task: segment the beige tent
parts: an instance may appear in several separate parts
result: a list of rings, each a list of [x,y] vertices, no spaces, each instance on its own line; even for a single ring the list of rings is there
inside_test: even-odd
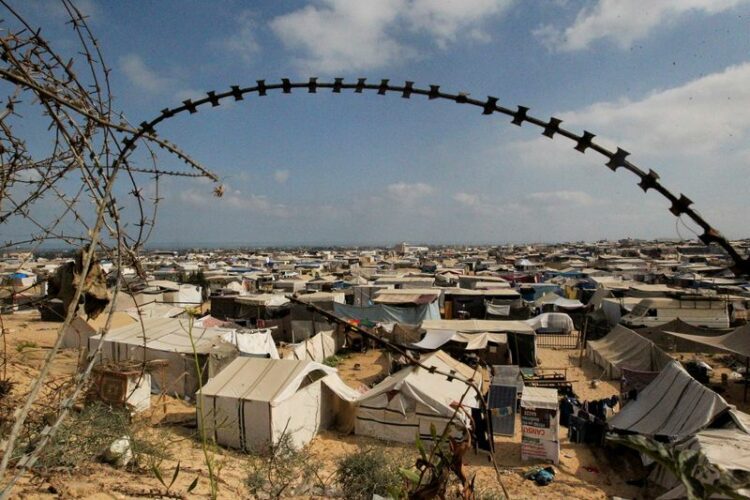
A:
[[[89,324],[82,317],[78,316],[72,320],[72,321],[64,333],[62,345],[63,348],[71,348],[75,349],[86,348],[88,345],[88,338],[97,334],[96,329]]]
[[[586,351],[587,358],[604,370],[602,378],[619,379],[622,375],[622,368],[643,372],[658,372],[673,360],[667,354],[651,342],[633,331],[621,325],[617,325],[602,339],[587,342]]]
[[[384,380],[362,396],[358,402],[355,423],[355,433],[390,441],[409,443],[414,442],[418,433],[424,439],[431,439],[430,427],[434,424],[438,433],[442,433],[454,412],[450,404],[459,402],[467,389],[467,385],[458,378],[448,380],[446,376],[434,373],[417,366],[408,366]],[[481,388],[482,377],[480,373],[457,361],[442,351],[437,351],[421,358],[421,362],[426,366],[433,367],[445,372],[453,372],[459,377],[465,380],[472,380]],[[468,407],[477,407],[477,394],[470,389],[462,403]],[[456,423],[464,422],[464,415],[460,413]]]
[[[336,343],[333,330],[319,332],[314,336],[299,343],[291,346],[292,350],[285,356],[285,359],[308,360],[321,363],[327,358],[333,356],[337,352]]]
[[[272,442],[276,443],[286,433],[295,447],[301,447],[310,441],[321,428],[329,428],[338,422],[350,423],[354,411],[353,402],[360,395],[344,384],[338,376],[335,369],[306,360],[278,360],[242,357],[236,359],[219,374],[208,381],[198,394],[203,408],[206,429],[220,445],[249,451],[262,449]]]
[[[240,353],[234,345],[224,341],[221,337],[232,330],[220,328],[207,328],[193,327],[192,334],[196,352],[203,372],[203,381],[199,380],[195,365],[191,340],[188,333],[189,321],[171,318],[155,318],[146,320],[112,330],[104,336],[96,335],[89,338],[88,343],[89,351],[93,352],[101,342],[101,360],[118,362],[125,361],[137,361],[146,362],[158,360],[166,361],[166,366],[154,372],[152,378],[152,391],[192,397],[201,385],[211,376],[216,374]]]
[[[608,424],[614,429],[649,436],[663,436],[679,439],[688,437],[705,428],[718,416],[731,408],[723,398],[691,377],[678,362],[672,360],[645,389],[639,393],[637,399],[626,404],[622,410],[609,420]]]

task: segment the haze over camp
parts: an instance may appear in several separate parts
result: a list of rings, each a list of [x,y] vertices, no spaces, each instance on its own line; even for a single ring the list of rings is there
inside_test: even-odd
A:
[[[104,2],[96,0],[0,1],[0,361],[0,498],[461,498],[577,498],[688,499],[750,497],[750,244],[745,183],[749,133],[749,0],[640,1],[576,0],[527,3],[511,0],[309,0],[298,2]]]

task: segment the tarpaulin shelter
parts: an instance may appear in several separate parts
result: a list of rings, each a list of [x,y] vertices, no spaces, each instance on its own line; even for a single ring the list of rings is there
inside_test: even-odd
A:
[[[228,331],[221,336],[221,340],[227,343],[234,345],[239,351],[241,356],[247,356],[266,357],[272,359],[279,359],[280,357],[277,349],[270,329],[258,330],[249,330],[240,329]]]
[[[552,332],[570,333],[575,329],[573,321],[566,313],[543,313],[525,321],[525,323],[531,326],[537,333]]]
[[[369,307],[357,307],[345,304],[335,303],[333,309],[335,314],[346,319],[357,320],[361,321],[365,320],[375,323],[396,323],[412,325],[418,325],[426,320],[435,320],[440,318],[439,308],[437,302],[432,303],[416,305],[408,307],[399,307],[381,304],[377,304]]]
[[[750,435],[738,428],[731,428],[707,429],[673,446],[683,450],[696,450],[706,457],[709,463],[726,472],[733,471],[742,471],[750,474]],[[668,489],[663,495],[659,496],[657,500],[678,499],[687,498],[687,494],[684,486],[674,475],[661,465],[657,465],[649,476],[650,480]],[[750,488],[745,488],[736,492],[745,497],[750,497]],[[703,478],[705,480],[717,480],[716,476]]]
[[[723,398],[691,377],[677,361],[671,361],[650,384],[638,394],[637,399],[626,404],[621,411],[608,421],[609,426],[618,431],[640,434],[653,437],[658,436],[674,439],[681,439],[692,435],[705,428],[718,416],[731,408]]]
[[[507,344],[515,363],[523,367],[531,367],[536,366],[536,356],[535,333],[532,327],[523,321],[507,320],[434,320],[422,322],[422,328],[427,331],[437,330],[452,331],[468,334],[485,333],[505,333],[508,339]]]
[[[554,306],[556,308],[569,310],[583,308],[584,304],[578,300],[565,298],[553,292],[547,292],[541,297],[534,300],[534,304],[539,307],[550,305]]]
[[[674,332],[665,332],[675,337],[702,345],[717,350],[741,356],[745,359],[746,367],[745,376],[747,377],[750,370],[750,324],[746,324],[726,334],[713,337],[682,334]],[[745,383],[744,399],[747,400],[747,383]]]
[[[587,341],[586,354],[588,359],[604,369],[603,377],[611,379],[619,379],[622,375],[622,367],[643,372],[658,372],[672,361],[671,357],[651,342],[629,329],[621,325],[617,325],[604,337],[598,340]]]
[[[355,423],[355,433],[389,441],[413,443],[418,433],[424,439],[431,439],[430,427],[434,424],[438,434],[442,433],[455,411],[451,404],[459,402],[466,392],[463,405],[473,408],[477,407],[477,394],[472,389],[466,393],[467,385],[458,378],[449,380],[446,376],[431,372],[415,365],[411,365],[390,376],[361,396],[358,400]],[[441,350],[422,357],[421,364],[446,372],[454,372],[457,377],[473,381],[480,388],[482,383],[481,373],[457,361]],[[457,422],[465,422],[465,415],[459,411]]]
[[[193,327],[192,335],[195,346],[195,353],[203,370],[203,380],[199,380],[194,360],[194,352],[189,333],[189,321],[170,318],[155,318],[114,329],[104,336],[100,335],[91,336],[87,342],[90,353],[102,342],[101,362],[111,361],[118,362],[130,361],[145,362],[160,360],[167,361],[163,373],[156,372],[152,378],[152,391],[158,392],[163,391],[173,394],[192,397],[201,385],[211,376],[217,373],[240,353],[233,344],[225,343],[221,337],[229,331],[221,328],[207,328]]]
[[[360,394],[345,385],[338,376],[334,368],[306,360],[278,360],[242,357],[236,359],[219,374],[208,381],[197,395],[201,399],[205,420],[204,425],[209,435],[213,435],[217,443],[233,448],[249,451],[258,451],[279,440],[285,433],[290,437],[292,445],[297,448],[305,445],[317,434],[318,430],[334,426],[338,422],[350,423],[353,416],[353,403]]]

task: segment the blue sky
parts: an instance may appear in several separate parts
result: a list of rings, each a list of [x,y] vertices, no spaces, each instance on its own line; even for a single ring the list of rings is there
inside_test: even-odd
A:
[[[287,77],[294,80],[368,77],[440,85],[448,91],[465,91],[481,99],[490,94],[509,107],[524,105],[537,117],[559,116],[572,131],[591,130],[607,145],[624,147],[638,165],[658,171],[666,187],[690,196],[698,210],[729,237],[748,237],[747,179],[750,145],[750,0],[557,0],[531,2],[516,0],[340,0],[244,2],[161,1],[101,2],[90,0],[77,3],[87,13],[112,71],[115,104],[134,124],[153,117],[160,110],[210,90]],[[303,93],[256,98],[168,121],[158,131],[221,176],[227,194],[215,199],[209,183],[171,179],[162,184],[163,203],[152,243],[337,244],[411,242],[528,242],[630,237],[672,237],[692,235],[666,211],[666,202],[653,193],[645,196],[629,173],[608,171],[597,156],[574,152],[569,141],[542,138],[536,128],[511,126],[503,115],[482,116],[478,109],[416,97]],[[25,1],[20,8],[63,53],[76,47],[53,3]]]

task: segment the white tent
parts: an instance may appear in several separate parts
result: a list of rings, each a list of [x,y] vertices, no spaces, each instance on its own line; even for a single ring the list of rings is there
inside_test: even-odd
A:
[[[611,379],[619,379],[622,375],[621,368],[644,372],[658,372],[672,361],[671,357],[650,341],[631,330],[621,325],[617,325],[604,337],[598,340],[588,341],[586,347],[586,357],[604,369],[603,377]]]
[[[556,331],[561,331],[565,333],[570,333],[575,329],[574,324],[570,316],[564,313],[544,313],[524,321],[536,331],[539,332],[539,330]]]
[[[101,360],[119,362],[128,360],[146,362],[158,360],[166,360],[166,367],[155,371],[152,378],[152,391],[192,397],[201,385],[195,365],[193,347],[189,333],[189,324],[187,320],[168,318],[153,318],[111,330],[104,337],[97,335],[88,338],[88,348],[92,353],[102,341]],[[218,372],[231,360],[238,355],[238,349],[232,344],[224,342],[221,337],[231,330],[219,328],[202,328],[193,326],[192,335],[198,357],[203,373],[203,382]]]
[[[487,348],[488,343],[497,344],[507,344],[507,335],[502,333],[491,333],[487,332],[471,333],[460,332],[449,330],[428,330],[423,338],[419,342],[411,344],[416,348],[428,350],[434,350],[439,348],[449,342],[466,343],[465,350],[481,350]]]
[[[617,430],[631,432],[649,436],[664,436],[678,439],[688,437],[705,428],[720,414],[730,408],[723,398],[697,381],[686,372],[677,361],[671,361],[650,384],[639,393],[637,399],[626,404],[622,410],[609,420],[608,425]]]
[[[450,380],[445,376],[434,373],[417,366],[408,366],[383,381],[361,396],[358,402],[355,423],[355,433],[389,441],[409,443],[414,442],[418,433],[424,439],[431,439],[430,426],[434,424],[438,433],[442,433],[454,412],[453,403],[458,403],[466,392],[463,405],[470,407],[477,407],[476,393],[472,390],[467,391],[467,385],[457,378]],[[421,358],[421,363],[428,367],[434,367],[445,372],[453,372],[459,377],[465,380],[472,380],[481,388],[482,377],[480,373],[457,361],[442,351],[437,351]],[[463,414],[459,412],[457,423],[464,422]]]
[[[203,409],[205,429],[214,437],[217,443],[233,448],[251,451],[262,449],[287,434],[295,447],[301,447],[310,441],[321,428],[331,428],[339,419],[350,422],[353,412],[353,403],[359,394],[344,384],[338,376],[335,369],[305,360],[276,360],[248,357],[241,357],[236,359],[220,373],[208,381],[198,394]]]
[[[309,360],[322,363],[327,358],[336,354],[336,342],[332,330],[317,333],[316,335],[297,344],[292,345],[292,351],[285,356],[285,359]]]

